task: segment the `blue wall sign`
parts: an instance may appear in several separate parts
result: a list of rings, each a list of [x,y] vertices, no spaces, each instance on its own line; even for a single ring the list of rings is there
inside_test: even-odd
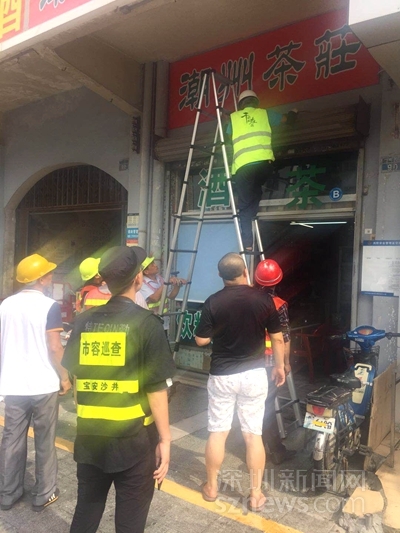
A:
[[[343,191],[338,187],[336,187],[332,189],[331,190],[329,194],[329,195],[332,201],[339,201],[343,196]]]

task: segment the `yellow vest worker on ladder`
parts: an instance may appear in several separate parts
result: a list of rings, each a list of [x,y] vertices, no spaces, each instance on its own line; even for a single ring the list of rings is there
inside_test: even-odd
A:
[[[78,499],[70,531],[74,533],[85,531],[97,531],[104,509],[110,486],[114,483],[116,494],[116,532],[143,533],[156,481],[160,485],[168,471],[170,456],[170,435],[168,411],[167,389],[171,386],[175,368],[168,342],[165,336],[160,318],[134,303],[143,281],[142,263],[147,254],[141,247],[118,246],[111,248],[103,255],[98,270],[112,292],[112,298],[104,305],[92,308],[78,316],[64,354],[63,364],[75,377],[75,388],[77,399],[77,434],[74,450],[74,458],[77,463]]]
[[[244,249],[251,251],[253,246],[252,221],[257,215],[259,203],[262,196],[262,187],[273,171],[274,156],[271,143],[271,127],[284,123],[292,124],[295,120],[297,115],[297,110],[293,110],[284,115],[258,108],[259,101],[255,91],[247,90],[241,93],[238,100],[238,111],[231,113],[230,120],[227,130],[227,135],[231,135],[233,148],[232,175],[235,181],[238,195],[238,205]]]

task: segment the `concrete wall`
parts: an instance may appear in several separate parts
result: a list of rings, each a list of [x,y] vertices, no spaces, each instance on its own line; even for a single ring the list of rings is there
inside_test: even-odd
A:
[[[100,97],[83,88],[53,96],[33,104],[22,107],[5,115],[3,132],[4,144],[4,177],[2,181],[0,165],[0,185],[3,189],[1,207],[5,214],[5,238],[0,241],[0,255],[4,252],[4,261],[5,285],[8,286],[12,277],[13,265],[15,225],[15,208],[29,189],[40,179],[52,170],[76,163],[93,165],[103,170],[119,181],[129,192],[129,211],[139,211],[139,181],[136,179],[140,157],[132,154],[130,137],[131,121],[129,116]],[[130,170],[119,171],[119,161],[124,159],[130,160]]]
[[[349,25],[397,13],[400,11],[400,0],[385,0],[382,2],[378,2],[375,0],[350,0],[349,5]]]
[[[376,240],[400,240],[400,169],[390,172],[383,172],[379,167],[377,201]],[[398,131],[400,118],[395,106],[400,104],[400,89],[385,75],[382,81],[383,90],[382,99],[379,162],[382,157],[394,156],[400,159],[400,140]],[[374,326],[395,332],[399,331],[399,298],[373,297],[374,321]],[[390,341],[381,341],[380,371],[385,369],[389,363],[397,359],[397,343],[394,339]]]
[[[0,198],[4,198],[4,147],[0,139]],[[4,236],[4,222],[5,212],[3,206],[4,205],[0,205],[0,235]],[[3,264],[3,247],[1,243],[3,240],[2,238],[0,241],[0,266]]]

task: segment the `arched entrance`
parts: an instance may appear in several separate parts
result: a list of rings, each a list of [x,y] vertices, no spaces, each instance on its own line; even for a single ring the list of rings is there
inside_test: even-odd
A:
[[[27,193],[17,207],[16,218],[15,263],[31,253],[38,253],[57,263],[58,267],[54,277],[55,281],[68,282],[74,290],[81,283],[77,267],[82,260],[89,256],[99,257],[108,247],[123,243],[125,239],[127,191],[119,182],[105,172],[96,167],[88,165],[78,165],[53,171],[37,182]]]

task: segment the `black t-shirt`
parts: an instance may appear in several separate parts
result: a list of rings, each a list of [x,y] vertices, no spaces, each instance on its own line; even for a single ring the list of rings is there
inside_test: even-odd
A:
[[[200,321],[196,331],[196,336],[206,338],[211,337],[213,341],[210,374],[215,375],[229,375],[265,366],[264,356],[265,346],[265,328],[271,333],[277,333],[282,331],[278,314],[271,297],[267,298],[264,293],[246,285],[235,285],[226,287],[208,298],[204,304]]]
[[[128,346],[134,347],[131,353],[127,352],[127,357],[138,357],[142,364],[140,387],[144,394],[166,389],[169,381],[175,373],[175,366],[169,345],[165,335],[161,319],[149,311],[142,308],[126,297],[116,296],[105,305],[93,308],[81,314],[77,318],[63,357],[62,365],[75,375],[79,377],[81,370],[79,362],[79,341],[81,332],[96,331],[106,331],[117,325],[118,330],[125,329],[128,337]],[[77,462],[95,465],[107,472],[118,472],[131,467],[137,461],[137,457],[149,446],[148,429],[139,424],[136,433],[127,437],[113,437],[97,435],[82,435],[78,434],[75,442],[74,457]]]

